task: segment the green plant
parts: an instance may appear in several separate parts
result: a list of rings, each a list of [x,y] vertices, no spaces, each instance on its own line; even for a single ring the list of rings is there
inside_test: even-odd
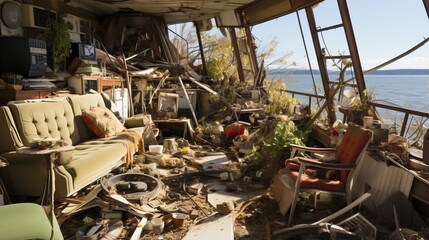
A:
[[[68,57],[70,53],[70,49],[71,43],[68,26],[66,22],[60,18],[56,19],[50,19],[47,23],[47,30],[44,35],[45,41],[46,39],[47,45],[52,45],[53,57],[53,68],[54,72],[58,71],[66,57]]]
[[[285,91],[285,87],[283,82],[279,80],[275,80],[266,82],[266,88],[268,96],[270,103],[265,106],[265,112],[268,114],[290,114],[293,109],[294,109],[296,105],[300,103],[297,99],[293,98],[290,94]]]
[[[275,127],[270,137],[265,141],[260,149],[254,148],[250,154],[249,159],[251,164],[256,166],[260,166],[264,160],[270,160],[272,164],[278,164],[280,160],[285,160],[290,155],[291,149],[291,144],[303,145],[307,138],[309,132],[303,132],[297,128],[293,121],[287,118],[284,122],[278,122]]]

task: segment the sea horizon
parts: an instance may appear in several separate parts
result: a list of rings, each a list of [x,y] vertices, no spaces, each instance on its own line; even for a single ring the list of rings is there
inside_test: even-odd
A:
[[[373,72],[365,74],[366,75],[429,75],[429,69],[423,69],[419,68],[413,69],[408,68],[405,68],[401,69],[395,69],[377,70]],[[270,74],[287,74],[304,75],[313,73],[314,74],[320,74],[320,71],[317,69],[310,70],[310,69],[287,68],[274,68],[268,70],[269,75]],[[328,70],[328,74],[332,75],[337,74],[341,71],[335,70]],[[347,71],[346,74],[350,74],[350,71]],[[363,70],[364,73],[369,70]]]
[[[405,108],[423,112],[429,112],[429,103],[427,99],[429,91],[429,74],[425,75],[421,74],[412,75],[388,74],[383,75],[379,74],[369,74],[364,76],[368,93],[372,95],[374,102],[395,106],[399,106]],[[320,75],[313,73],[314,81],[318,92],[314,92],[314,86],[311,74],[275,73],[275,75],[268,75],[269,79],[278,79],[284,82],[287,90],[320,95],[324,94]],[[387,110],[380,109],[379,114],[386,120],[391,123],[395,122],[400,123],[403,118],[403,114]],[[308,104],[308,97],[304,96],[296,95],[294,96],[304,104]],[[330,79],[334,80],[338,75],[329,73]],[[313,105],[315,103],[314,99],[312,103]]]

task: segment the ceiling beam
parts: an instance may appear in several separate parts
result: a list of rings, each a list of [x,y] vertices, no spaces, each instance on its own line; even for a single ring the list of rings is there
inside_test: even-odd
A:
[[[308,6],[311,6],[323,1],[324,0],[262,0],[258,0],[247,5],[240,9],[239,10],[243,18],[245,25],[254,25],[274,19],[294,12],[298,10],[302,9]]]

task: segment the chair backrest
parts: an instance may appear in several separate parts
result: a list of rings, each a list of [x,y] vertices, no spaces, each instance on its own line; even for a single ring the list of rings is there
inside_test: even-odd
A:
[[[357,160],[360,155],[362,151],[366,150],[366,146],[367,146],[372,136],[372,132],[360,126],[356,125],[349,125],[348,129],[341,142],[337,149],[335,157],[341,163],[353,163]],[[340,176],[340,180],[345,183],[347,180],[350,171],[341,171]]]

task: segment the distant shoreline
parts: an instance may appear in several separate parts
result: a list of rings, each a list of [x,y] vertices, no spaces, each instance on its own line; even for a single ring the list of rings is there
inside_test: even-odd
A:
[[[393,69],[391,70],[378,70],[374,72],[370,73],[370,75],[429,75],[429,69]],[[310,70],[298,69],[289,69],[280,68],[276,69],[269,69],[268,72],[270,74],[291,74],[298,75],[311,74]],[[335,71],[329,70],[328,73],[331,74],[339,74],[339,71]],[[313,70],[313,74],[319,74],[319,70]]]

